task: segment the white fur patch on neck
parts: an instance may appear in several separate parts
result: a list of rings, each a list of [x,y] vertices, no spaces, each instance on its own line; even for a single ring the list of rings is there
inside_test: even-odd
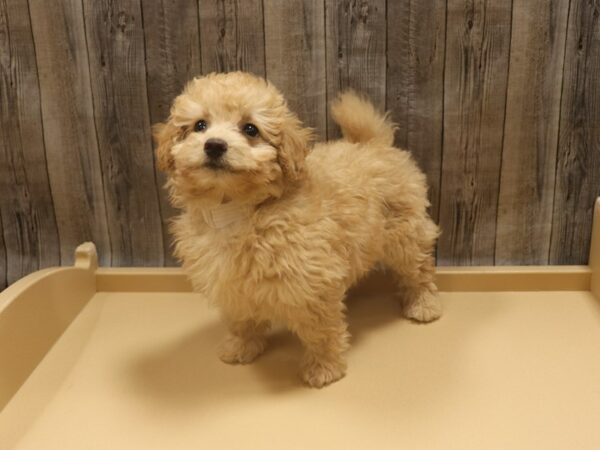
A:
[[[203,209],[202,214],[205,221],[211,228],[218,229],[224,228],[248,218],[251,214],[251,209],[248,205],[244,205],[234,202],[228,202],[230,203],[221,204],[214,207]]]

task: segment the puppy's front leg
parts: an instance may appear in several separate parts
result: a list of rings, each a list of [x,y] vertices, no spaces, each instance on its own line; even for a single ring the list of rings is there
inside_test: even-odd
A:
[[[343,311],[343,304],[340,300],[339,304],[328,305],[320,302],[317,309],[311,311],[310,316],[300,318],[291,324],[291,328],[299,337],[305,348],[305,352],[301,366],[301,375],[304,382],[313,387],[321,388],[342,378],[345,374],[347,365],[343,354],[349,347],[348,341],[349,337]]]
[[[266,346],[266,339],[265,335],[270,326],[268,321],[259,322],[252,320],[246,320],[240,321],[228,320],[229,333],[222,343],[219,349],[219,356],[222,361],[231,364],[247,364],[251,362],[263,352]]]

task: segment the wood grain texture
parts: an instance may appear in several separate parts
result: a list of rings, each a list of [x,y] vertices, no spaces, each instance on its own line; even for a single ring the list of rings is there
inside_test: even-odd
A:
[[[432,204],[430,212],[436,221],[439,216],[440,178],[442,155],[442,140],[444,105],[444,77],[446,18],[446,0],[425,0],[417,2],[411,0],[387,1],[387,86],[386,91],[387,107],[398,126],[396,134],[396,145],[411,152],[428,178],[430,203]]]
[[[582,264],[587,263],[593,204],[600,191],[600,0],[49,0],[0,0],[0,288],[29,272],[48,265],[72,263],[74,248],[83,241],[95,241],[102,265],[173,265],[167,223],[174,212],[167,200],[163,175],[155,170],[149,124],[166,119],[171,103],[189,78],[213,71],[244,70],[267,76],[283,92],[293,110],[322,137],[336,138],[339,132],[328,117],[327,102],[348,86],[367,94],[381,109],[388,108],[399,127],[395,144],[410,151],[429,178],[432,217],[439,221],[443,232],[438,247],[438,264]]]
[[[318,135],[323,138],[326,136],[326,82],[324,3],[318,0],[292,0],[283,2],[278,0],[264,0],[266,74],[269,80],[275,84],[284,94],[291,108],[307,126],[313,127]]]
[[[386,92],[386,0],[326,0],[326,24],[327,98],[329,102],[335,98],[339,92],[352,88],[356,91],[365,94],[381,111],[385,110]],[[341,130],[328,114],[327,131],[329,139],[341,137]]]
[[[147,92],[151,123],[163,122],[168,116],[171,104],[174,98],[180,94],[186,82],[201,74],[200,41],[198,22],[198,7],[197,0],[142,0],[142,6],[145,42],[147,77]],[[167,192],[163,187],[166,181],[164,173],[157,170],[156,174],[159,194],[165,264],[169,266],[175,265],[176,261],[172,254],[172,239],[168,229],[169,219],[175,215],[175,209],[169,204]]]
[[[90,68],[94,76],[91,81],[93,96],[96,127],[102,166],[113,261],[114,265],[163,265],[164,255],[162,229],[152,147],[147,97],[144,42],[140,0],[121,0],[108,2],[92,0],[84,0],[84,11]]]
[[[504,122],[511,20],[511,0],[448,0],[444,111],[444,150],[442,168],[440,218],[442,233],[438,247],[438,264],[445,265],[493,264],[497,206]]]
[[[261,76],[265,76],[265,44],[262,0],[201,0],[200,5],[200,28],[202,48],[202,65],[203,73],[222,72],[241,70],[254,73]]]
[[[198,22],[198,0],[142,0],[142,4],[147,74],[147,86],[151,119],[153,123],[163,121],[168,117],[172,101],[180,93],[187,82],[202,73],[200,46],[200,38]]]
[[[496,237],[495,264],[547,264],[550,241],[554,195],[554,186],[563,65],[569,0],[513,0],[512,35],[501,176]]]
[[[600,0],[571,0],[567,37],[566,56],[565,60],[557,167],[556,191],[552,224],[552,234],[549,260],[551,264],[585,264],[588,260],[594,202],[600,194],[600,81],[598,74],[600,70]]]
[[[15,2],[0,0],[0,215],[2,219],[2,247],[1,254],[3,275],[0,275],[0,288],[40,268],[59,264],[59,248],[58,235],[46,165],[46,158],[43,138],[39,88],[34,46],[27,2]]]
[[[7,270],[8,264],[5,244],[4,241],[3,233],[0,233],[0,292],[5,289],[8,285],[7,276]],[[0,217],[0,230],[3,230],[3,224],[1,214]]]
[[[93,113],[89,68],[85,38],[82,4],[75,1],[66,2],[57,0],[30,0],[29,5],[38,67],[44,137],[48,170],[60,240],[60,264],[72,264],[74,249],[82,242],[93,241],[97,247],[101,263],[110,264],[111,256],[103,187]]]

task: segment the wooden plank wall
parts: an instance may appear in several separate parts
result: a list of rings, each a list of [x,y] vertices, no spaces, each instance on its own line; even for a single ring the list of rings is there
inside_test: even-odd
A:
[[[507,91],[506,117],[504,131],[495,251],[496,263],[544,264],[548,262],[550,244],[560,110],[566,30],[569,0],[513,0],[513,38],[509,64],[510,68]]]
[[[174,213],[163,190],[164,176],[155,170],[149,127],[167,117],[171,100],[191,77],[214,71],[246,70],[267,77],[279,86],[301,118],[324,138],[338,138],[339,131],[328,115],[327,104],[340,90],[351,88],[366,93],[380,109],[388,109],[399,126],[395,144],[410,150],[429,178],[431,213],[444,230],[437,251],[438,264],[582,264],[587,262],[593,202],[600,193],[600,39],[600,0],[192,0],[0,0],[0,288],[41,267],[71,263],[74,247],[87,239],[96,242],[103,265],[174,265],[167,223]]]

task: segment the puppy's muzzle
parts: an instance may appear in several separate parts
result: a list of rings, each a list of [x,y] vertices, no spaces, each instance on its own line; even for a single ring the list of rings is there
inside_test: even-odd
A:
[[[227,142],[221,139],[215,138],[211,138],[206,141],[204,146],[204,150],[206,154],[210,159],[215,160],[219,159],[227,150]]]

